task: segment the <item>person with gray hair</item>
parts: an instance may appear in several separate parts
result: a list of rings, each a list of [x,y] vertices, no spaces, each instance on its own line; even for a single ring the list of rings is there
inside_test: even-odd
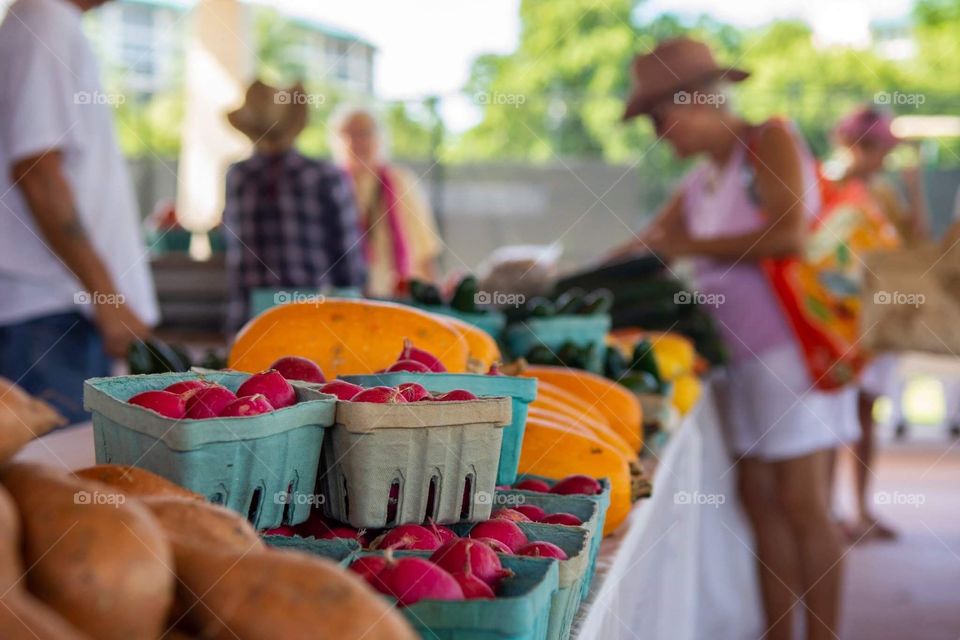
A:
[[[432,280],[436,278],[436,260],[442,248],[432,210],[417,183],[419,179],[410,170],[389,163],[384,128],[371,109],[359,106],[346,105],[337,110],[331,121],[332,143],[336,160],[352,178],[367,254],[369,269],[367,294],[377,297],[392,297],[402,293],[411,279]]]

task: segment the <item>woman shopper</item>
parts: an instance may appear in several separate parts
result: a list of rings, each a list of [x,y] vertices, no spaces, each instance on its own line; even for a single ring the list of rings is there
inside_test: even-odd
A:
[[[412,172],[387,161],[385,133],[382,125],[371,110],[354,106],[344,106],[332,117],[333,147],[336,159],[353,180],[370,270],[366,293],[378,297],[390,297],[402,292],[409,279],[433,280],[436,275],[436,259],[442,249],[432,212],[417,183],[418,179]]]
[[[624,249],[650,250],[667,259],[686,257],[694,259],[698,289],[725,302],[710,309],[732,355],[724,389],[720,390],[729,447],[735,456],[741,498],[755,534],[757,562],[766,619],[765,639],[779,640],[792,638],[794,611],[804,611],[808,639],[835,638],[838,628],[842,553],[839,535],[831,520],[827,497],[829,451],[852,437],[835,417],[853,401],[849,395],[816,392],[793,334],[758,261],[800,253],[809,223],[820,204],[813,160],[792,125],[779,119],[752,125],[728,107],[723,84],[745,80],[748,72],[718,66],[706,45],[690,39],[678,38],[660,43],[650,54],[637,56],[632,67],[634,86],[623,117],[649,116],[658,136],[666,140],[680,158],[700,157],[704,160],[688,174],[643,236]]]
[[[898,240],[906,244],[914,244],[927,238],[929,234],[928,212],[919,168],[915,166],[901,173],[907,197],[903,198],[895,185],[881,174],[890,152],[902,141],[892,132],[892,118],[889,113],[866,105],[855,110],[840,120],[833,131],[836,144],[844,151],[845,160],[843,169],[836,182],[840,188],[857,181],[866,187],[866,192],[889,223],[893,225]],[[857,404],[857,413],[861,436],[854,449],[854,487],[857,511],[855,521],[844,525],[845,534],[852,543],[866,537],[893,538],[896,531],[878,521],[870,505],[868,486],[875,455],[873,408],[878,397],[885,395],[891,397],[895,423],[899,426],[902,421],[902,401],[903,383],[897,373],[898,358],[892,354],[883,354],[872,360],[861,375]]]

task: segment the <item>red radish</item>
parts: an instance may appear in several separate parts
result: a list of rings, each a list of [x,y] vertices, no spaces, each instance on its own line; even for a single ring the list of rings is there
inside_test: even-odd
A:
[[[243,417],[268,413],[272,412],[274,408],[263,394],[257,394],[255,395],[241,397],[226,405],[220,413],[218,417]]]
[[[601,493],[603,489],[599,481],[592,477],[580,474],[576,474],[567,477],[556,483],[550,490],[551,493],[566,495],[580,494],[589,495],[596,495]]]
[[[525,545],[518,549],[517,554],[525,556],[553,558],[560,560],[567,560],[568,556],[564,550],[552,543],[544,541],[536,541]]]
[[[452,540],[459,539],[459,536],[447,527],[437,524],[430,519],[429,524],[430,528],[437,537],[441,544],[441,545]]]
[[[443,402],[450,401],[465,401],[476,400],[478,399],[476,395],[469,391],[461,389],[456,389],[433,397],[433,401],[439,401]]]
[[[379,549],[408,550],[434,550],[440,546],[440,540],[434,532],[424,526],[413,524],[403,524],[392,529],[373,541],[370,548]]]
[[[211,385],[206,381],[198,379],[194,379],[190,380],[185,380],[174,383],[166,387],[164,391],[180,395],[209,386]]]
[[[320,392],[334,395],[340,400],[350,400],[364,389],[363,387],[346,381],[337,379],[329,382],[319,388]]]
[[[181,419],[185,417],[186,411],[186,404],[182,396],[167,391],[155,390],[153,391],[146,391],[135,395],[128,400],[129,404],[139,406],[153,411],[165,417],[175,419]]]
[[[291,537],[297,534],[293,526],[286,525],[282,525],[282,526],[267,530],[263,531],[263,535],[274,535],[287,537]]]
[[[382,556],[363,556],[353,561],[347,568],[361,577],[370,585],[379,591],[386,592],[386,588],[378,576],[388,564],[388,560]]]
[[[427,373],[431,371],[427,365],[415,360],[399,360],[386,369],[386,372],[414,372]]]
[[[384,386],[368,388],[363,390],[350,399],[353,402],[363,402],[383,404],[405,403],[406,400],[399,390],[395,388]]]
[[[477,523],[470,531],[468,535],[472,538],[481,538],[488,537],[503,542],[513,553],[522,546],[527,543],[527,537],[517,524],[513,521],[502,519],[496,519]]]
[[[293,405],[297,402],[296,393],[292,385],[276,370],[267,370],[267,371],[252,375],[237,389],[236,395],[240,397],[260,394],[265,397],[273,408],[279,409]]]
[[[460,586],[463,593],[464,599],[495,599],[495,593],[489,585],[478,577],[468,573],[454,573],[453,576]]]
[[[421,384],[413,382],[407,382],[399,385],[398,388],[400,392],[408,402],[415,402],[429,398],[430,392],[424,387]]]
[[[438,358],[429,352],[414,347],[412,342],[409,338],[405,338],[403,349],[397,359],[397,361],[408,360],[412,360],[425,364],[429,371],[436,372],[445,372],[446,368]]]
[[[286,356],[280,358],[270,365],[269,369],[275,370],[281,374],[286,380],[294,380],[312,383],[325,383],[326,379],[322,371],[318,365],[311,360],[297,356]]]
[[[461,538],[445,543],[430,556],[430,560],[448,571],[452,573],[467,573],[475,576],[487,584],[492,585],[511,573],[503,568],[497,553],[491,547],[476,539],[466,538]]]
[[[410,606],[421,600],[463,600],[463,592],[457,581],[448,572],[426,559],[415,557],[402,557],[392,563],[388,562],[377,576],[390,594],[397,598],[399,606]]]
[[[236,395],[228,389],[219,385],[212,385],[193,391],[186,400],[186,417],[190,419],[205,419],[217,417],[222,413],[226,406],[238,399]]]
[[[580,526],[584,523],[578,517],[572,514],[564,512],[557,512],[559,513],[550,514],[539,521],[545,524],[551,524],[573,526]]]
[[[531,521],[538,522],[547,516],[546,512],[541,508],[535,505],[528,505],[524,504],[513,507],[514,510],[523,514]]]
[[[499,554],[511,555],[513,554],[512,550],[499,540],[485,537],[476,537],[478,538],[473,538],[489,547]]]
[[[498,361],[494,361],[491,365],[486,375],[498,376],[503,375],[500,367],[501,363]]]
[[[530,478],[531,479],[525,479],[515,484],[514,489],[544,493],[550,492],[551,488],[549,484],[542,480]]]
[[[523,513],[515,509],[509,508],[504,508],[494,511],[491,515],[491,519],[495,519],[500,518],[510,520],[517,522],[529,522],[532,520]]]

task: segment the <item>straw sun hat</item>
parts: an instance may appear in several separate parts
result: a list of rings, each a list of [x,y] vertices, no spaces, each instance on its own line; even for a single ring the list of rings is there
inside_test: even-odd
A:
[[[228,113],[226,117],[230,124],[249,138],[255,143],[291,144],[307,125],[308,115],[308,106],[305,91],[301,82],[287,89],[274,87],[257,80],[252,83],[246,92],[243,105],[238,109]]]
[[[740,82],[750,75],[742,69],[719,66],[706,44],[686,37],[679,37],[660,42],[650,53],[636,56],[631,66],[632,90],[626,104],[622,120],[627,120],[650,111],[653,106],[680,91],[692,89],[717,80]]]

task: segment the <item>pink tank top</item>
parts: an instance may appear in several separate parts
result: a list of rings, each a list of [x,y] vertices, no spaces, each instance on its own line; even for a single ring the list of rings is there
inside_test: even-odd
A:
[[[765,352],[795,340],[769,282],[758,265],[745,259],[736,262],[722,261],[709,258],[695,258],[694,263],[698,293],[708,295],[717,304],[705,306],[714,319],[735,363],[753,359]],[[754,171],[747,159],[747,148],[740,144],[724,167],[717,167],[708,161],[694,168],[681,185],[686,225],[693,238],[704,239],[748,233],[763,227],[766,222],[752,193]],[[820,207],[814,160],[798,133],[794,131],[803,155],[804,189],[803,197],[808,216],[813,216]]]

